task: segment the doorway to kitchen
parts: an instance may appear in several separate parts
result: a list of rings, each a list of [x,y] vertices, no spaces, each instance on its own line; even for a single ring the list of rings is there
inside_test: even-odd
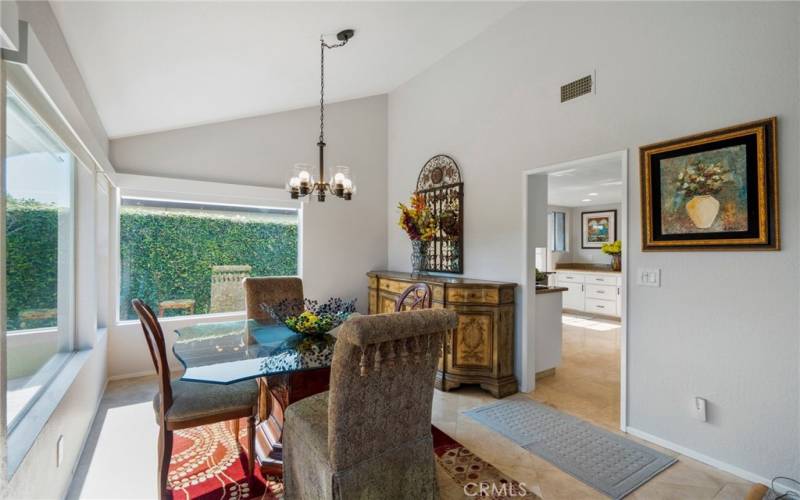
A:
[[[526,290],[524,327],[529,374],[533,379],[531,395],[534,399],[610,429],[625,429],[626,423],[626,294],[627,200],[627,150],[542,167],[525,172],[525,225]]]

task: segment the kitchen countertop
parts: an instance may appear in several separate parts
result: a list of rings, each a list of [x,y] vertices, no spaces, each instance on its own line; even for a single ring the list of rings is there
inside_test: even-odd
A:
[[[536,294],[559,293],[564,292],[569,290],[565,287],[552,286],[548,286],[542,287],[537,284],[536,290]]]
[[[563,271],[588,272],[595,273],[607,273],[609,274],[620,275],[622,271],[615,271],[611,269],[610,265],[587,264],[581,263],[565,263],[565,264],[556,264],[556,272]]]

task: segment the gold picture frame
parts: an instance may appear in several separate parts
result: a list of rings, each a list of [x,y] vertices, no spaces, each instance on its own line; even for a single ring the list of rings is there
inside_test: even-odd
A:
[[[780,250],[777,142],[777,118],[772,117],[761,120],[640,147],[642,251],[711,250]]]

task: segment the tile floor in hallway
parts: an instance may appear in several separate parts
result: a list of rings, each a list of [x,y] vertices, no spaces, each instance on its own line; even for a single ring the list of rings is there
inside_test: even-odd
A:
[[[568,314],[563,314],[562,319],[562,362],[553,375],[543,377],[536,381],[536,389],[531,394],[535,400],[549,405],[611,430],[619,430],[620,414],[620,340],[621,328],[619,323],[614,321]]]
[[[156,462],[157,432],[151,402],[156,390],[156,378],[148,377],[111,382],[103,399],[83,456],[77,468],[68,499],[150,499],[156,490]],[[498,434],[464,416],[462,411],[495,401],[490,395],[476,388],[465,387],[449,393],[435,392],[433,412],[434,424],[506,474],[526,485],[545,499],[600,499],[604,496]],[[743,498],[750,485],[744,480],[681,456],[678,463],[649,482],[628,498],[636,499],[695,499],[738,500]],[[466,497],[446,481],[440,480],[440,485],[447,484],[440,492],[443,499],[452,500]],[[523,393],[511,397],[529,397]],[[676,453],[661,449],[672,456]]]

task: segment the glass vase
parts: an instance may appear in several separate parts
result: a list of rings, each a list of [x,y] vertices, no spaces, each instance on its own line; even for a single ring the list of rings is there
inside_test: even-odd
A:
[[[422,272],[424,260],[427,252],[427,242],[420,240],[412,240],[411,267],[413,276],[417,276]]]

